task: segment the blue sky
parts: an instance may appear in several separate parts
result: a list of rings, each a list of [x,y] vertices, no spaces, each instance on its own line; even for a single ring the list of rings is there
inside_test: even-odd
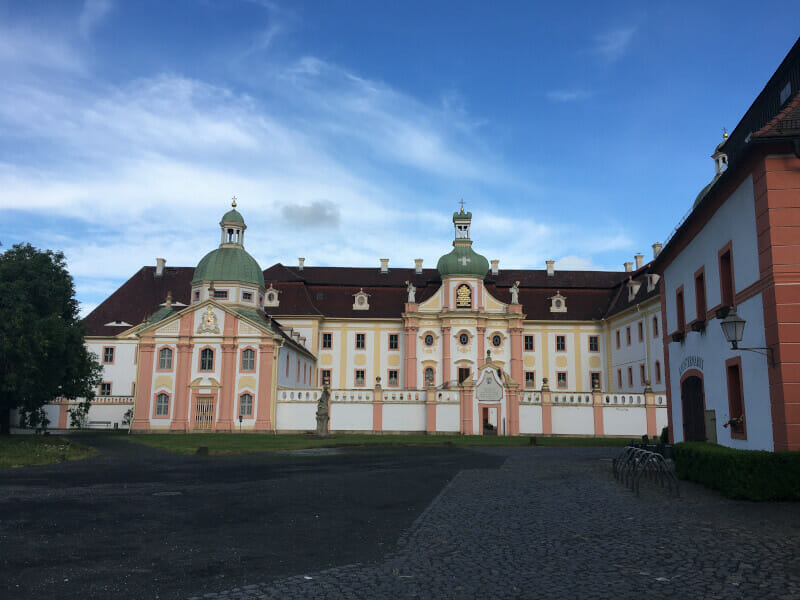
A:
[[[651,243],[664,240],[714,173],[710,156],[725,127],[732,130],[797,38],[800,9],[785,2],[709,2],[302,2],[182,0],[165,1],[0,2],[0,240],[5,248],[19,241],[65,251],[85,313],[141,267],[163,256],[171,266],[192,266],[218,243],[218,222],[234,193],[247,222],[246,246],[263,267],[305,256],[309,265],[379,266],[379,258],[390,257],[390,266],[411,267],[418,256],[432,268],[453,237],[450,216],[462,197],[473,214],[475,249],[506,268],[540,268],[551,258],[562,268],[618,269],[638,251],[651,257]]]

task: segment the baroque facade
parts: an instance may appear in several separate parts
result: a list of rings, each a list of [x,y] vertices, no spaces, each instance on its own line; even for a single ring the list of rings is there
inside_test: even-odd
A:
[[[125,410],[133,408],[133,431],[313,431],[316,405],[324,383],[331,387],[331,430],[336,431],[409,431],[518,434],[656,435],[667,422],[658,279],[640,254],[620,272],[558,271],[550,260],[544,270],[502,270],[472,249],[471,214],[462,210],[453,214],[454,236],[451,251],[440,258],[435,269],[424,269],[419,258],[413,268],[390,268],[386,258],[375,268],[311,267],[301,258],[296,266],[275,265],[263,271],[244,248],[245,222],[235,206],[220,220],[221,243],[193,268],[167,267],[164,259],[139,271],[86,318],[87,346],[101,358],[105,375],[88,418],[90,427],[119,426]],[[53,421],[66,428],[68,402],[48,406]]]

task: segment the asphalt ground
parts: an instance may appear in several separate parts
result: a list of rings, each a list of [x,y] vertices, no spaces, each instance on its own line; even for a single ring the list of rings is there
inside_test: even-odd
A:
[[[376,564],[395,547],[398,539],[456,474],[465,469],[496,469],[506,460],[503,456],[450,447],[384,448],[200,457],[175,455],[127,442],[124,437],[89,435],[80,440],[98,448],[103,455],[82,461],[0,471],[0,597],[6,600],[20,598],[184,598],[350,564]]]

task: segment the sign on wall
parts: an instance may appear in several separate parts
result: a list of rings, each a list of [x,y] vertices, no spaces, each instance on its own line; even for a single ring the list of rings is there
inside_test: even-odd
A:
[[[472,308],[472,290],[470,286],[466,284],[462,284],[457,287],[456,293],[456,308]]]
[[[702,371],[703,369],[703,358],[700,356],[694,355],[690,355],[685,357],[681,363],[679,369],[679,374],[681,375],[687,370],[691,368],[695,368]]]

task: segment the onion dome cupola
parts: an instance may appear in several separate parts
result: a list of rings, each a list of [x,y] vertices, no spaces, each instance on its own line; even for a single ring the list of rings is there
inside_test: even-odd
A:
[[[200,261],[196,267],[192,281],[193,289],[202,282],[209,282],[213,284],[220,282],[226,282],[255,286],[262,291],[265,287],[263,272],[257,262],[243,247],[244,232],[246,227],[243,217],[236,209],[236,197],[232,203],[232,209],[225,214],[220,222],[221,232],[221,242],[218,248],[205,255]],[[248,301],[253,298],[243,295],[244,300]],[[228,296],[228,300],[236,300],[234,296]],[[193,300],[199,299],[194,291]],[[219,294],[215,298],[223,298]]]
[[[463,202],[461,209],[453,214],[453,222],[455,230],[455,238],[453,242],[453,250],[440,258],[437,264],[437,269],[442,277],[453,276],[471,276],[484,277],[489,269],[489,262],[485,257],[475,252],[472,248],[472,241],[469,236],[472,214],[463,210]]]

